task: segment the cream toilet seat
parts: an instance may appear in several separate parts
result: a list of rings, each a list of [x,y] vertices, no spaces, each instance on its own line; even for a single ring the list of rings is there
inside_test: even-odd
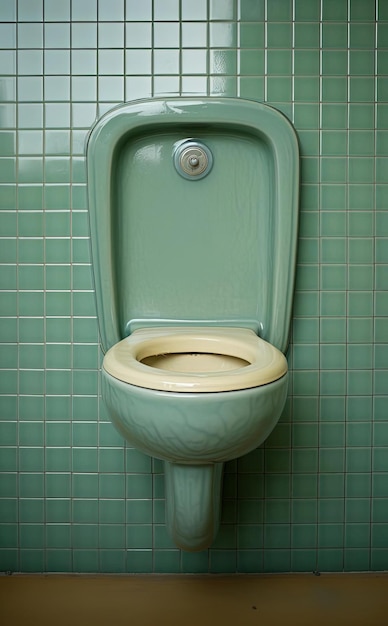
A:
[[[164,391],[198,393],[238,390],[261,386],[276,381],[287,373],[288,368],[286,359],[282,352],[259,337],[251,329],[211,327],[169,327],[139,329],[109,349],[104,358],[103,367],[108,374],[124,382],[145,388]]]

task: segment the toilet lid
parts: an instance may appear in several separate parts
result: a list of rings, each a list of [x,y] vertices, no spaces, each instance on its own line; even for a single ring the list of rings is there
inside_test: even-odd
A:
[[[103,368],[107,373],[123,382],[150,389],[173,392],[200,393],[238,390],[261,386],[275,381],[284,376],[288,369],[287,362],[282,352],[256,335],[252,330],[237,328],[158,328],[140,329],[116,344],[105,354]]]

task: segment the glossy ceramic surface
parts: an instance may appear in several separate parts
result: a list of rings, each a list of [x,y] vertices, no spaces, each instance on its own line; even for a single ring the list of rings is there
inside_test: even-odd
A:
[[[213,393],[176,393],[157,391],[134,386],[118,380],[102,369],[102,394],[112,420],[119,431],[129,443],[145,453],[165,461],[166,507],[166,525],[171,536],[180,548],[190,551],[202,550],[210,546],[218,530],[220,515],[222,480],[224,462],[241,456],[256,448],[266,439],[277,423],[286,400],[288,380],[288,374],[271,384],[240,391]]]
[[[188,335],[200,327],[218,326],[252,334],[244,349],[230,350],[232,332],[223,346],[206,353],[241,358],[249,364],[232,371],[241,373],[253,366],[252,349],[269,342],[269,356],[286,350],[291,312],[296,248],[298,201],[298,146],[293,128],[279,112],[260,103],[222,98],[178,98],[127,103],[106,114],[92,127],[87,144],[88,185],[93,266],[102,350],[114,347],[102,371],[102,395],[113,423],[131,445],[166,462],[167,526],[176,544],[187,550],[201,550],[210,545],[219,525],[222,470],[224,462],[247,453],[262,443],[276,425],[285,403],[288,379],[286,361],[281,353],[277,361],[282,363],[276,379],[256,381],[261,386],[209,388],[210,393],[193,393],[158,390],[132,384],[127,375],[128,359],[133,358],[137,369],[165,374],[165,370],[142,363],[138,354],[129,354],[124,338],[138,330],[173,326],[188,329],[178,353],[195,351],[196,346],[187,347]],[[173,156],[183,143],[193,138],[212,152],[212,166],[207,176],[198,180],[183,178],[177,171]],[[161,353],[148,343],[142,357],[159,357]],[[163,341],[164,352],[173,353],[173,342]],[[186,384],[202,376],[201,372],[190,372]],[[140,350],[147,345],[147,340],[139,342]],[[207,378],[215,379],[214,370]]]
[[[251,328],[270,343],[284,352],[287,346],[294,279],[298,202],[298,145],[293,128],[282,114],[268,106],[256,102],[224,98],[181,98],[132,102],[117,107],[98,120],[90,133],[87,146],[88,182],[92,251],[101,339],[104,351],[139,327],[182,324],[235,326]],[[202,180],[186,180],[179,175],[174,166],[174,150],[189,138],[196,138],[210,149],[214,158],[211,172]]]
[[[102,394],[112,420],[120,432],[131,445],[154,457],[177,463],[202,464],[227,461],[238,457],[254,449],[263,442],[272,430],[278,420],[286,399],[288,374],[271,384],[246,390],[203,394],[162,392],[134,386],[116,379],[102,370]]]
[[[203,393],[246,389],[270,383],[285,375],[288,368],[286,359],[280,351],[260,338],[251,329],[229,328],[184,327],[186,328],[150,328],[138,330],[111,348],[104,357],[103,368],[111,375],[124,382],[150,389],[158,389],[164,391]]]

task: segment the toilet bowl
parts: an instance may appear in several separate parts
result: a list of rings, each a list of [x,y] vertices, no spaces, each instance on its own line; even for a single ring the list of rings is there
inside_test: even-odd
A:
[[[103,367],[106,372],[117,379],[127,383],[148,389],[182,393],[205,393],[247,389],[271,383],[285,375],[287,371],[287,362],[282,352],[256,335],[252,330],[237,328],[188,327],[182,328],[161,328],[139,329],[112,347],[104,356]]]
[[[216,535],[220,521],[223,463],[247,454],[265,441],[280,419],[287,397],[288,375],[286,358],[292,307],[297,241],[299,176],[299,145],[292,125],[280,112],[262,103],[235,98],[199,97],[164,98],[124,103],[108,112],[95,122],[87,138],[88,203],[92,261],[101,349],[104,356],[101,371],[101,395],[112,423],[131,446],[165,462],[166,526],[177,547],[190,551],[208,549]]]

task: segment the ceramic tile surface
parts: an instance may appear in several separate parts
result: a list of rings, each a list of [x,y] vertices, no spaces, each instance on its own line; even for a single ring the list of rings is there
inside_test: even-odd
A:
[[[382,570],[388,569],[388,177],[388,3],[383,0],[197,0],[9,0],[0,6],[0,570],[31,572],[246,572]],[[94,119],[122,101],[167,95],[205,95],[241,97],[266,102],[284,113],[294,124],[300,139],[302,175],[298,265],[289,360],[292,381],[284,415],[263,447],[226,466],[221,530],[211,550],[193,554],[177,551],[165,531],[163,465],[126,446],[109,421],[99,398],[99,348],[89,251],[84,152],[84,139]]]

